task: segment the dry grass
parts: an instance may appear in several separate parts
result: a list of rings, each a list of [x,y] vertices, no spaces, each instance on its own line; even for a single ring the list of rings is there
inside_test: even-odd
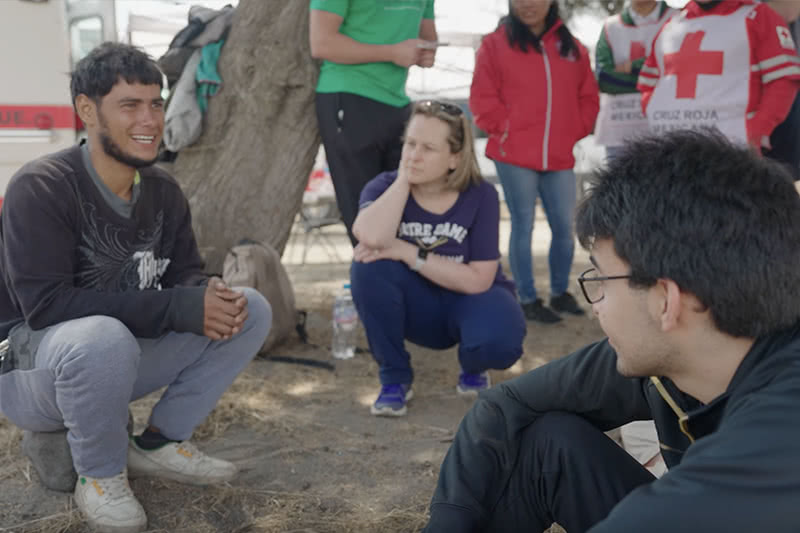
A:
[[[391,510],[378,510],[359,500],[360,493],[341,491],[331,494],[330,490],[294,492],[225,485],[213,486],[198,490],[159,480],[138,479],[131,482],[135,491],[158,528],[150,532],[233,533],[346,533],[419,532],[427,522],[429,494],[413,495]],[[267,387],[259,376],[242,375],[225,394],[206,421],[196,430],[195,439],[208,440],[220,437],[234,426],[246,426],[261,433],[292,435],[299,440],[306,440],[304,436],[323,431],[337,434],[340,442],[353,443],[362,437],[354,432],[313,421],[303,420],[290,412],[280,409],[280,391]],[[86,525],[68,497],[62,511],[0,530],[5,533],[85,533]],[[22,432],[0,416],[0,445],[3,451],[0,462],[0,481],[22,475],[31,483],[37,482],[31,475],[29,462],[18,452]],[[162,392],[157,392],[135,402],[131,406],[139,430],[146,422],[146,418]],[[315,447],[288,445],[268,454],[280,461],[318,451]],[[365,468],[369,478],[378,479],[386,475],[377,462]],[[422,464],[417,474],[428,477],[437,475],[432,464]],[[553,528],[550,533],[564,533],[559,528]],[[431,427],[445,433],[450,431]]]
[[[267,533],[282,533],[290,531],[312,531],[316,533],[361,533],[385,531],[400,532],[417,532],[424,526],[427,520],[427,512],[424,504],[404,509],[394,509],[386,513],[377,513],[363,506],[355,505],[345,497],[323,497],[302,493],[286,493],[274,492],[267,497],[263,514],[256,519],[252,530]]]
[[[227,533],[284,533],[295,532],[334,533],[415,532],[421,530],[428,518],[424,504],[405,509],[395,509],[387,513],[375,513],[365,508],[353,504],[345,497],[322,497],[315,494],[260,490],[226,486],[205,488],[185,506],[181,506],[159,516],[160,528],[148,530],[152,533],[190,532],[195,533],[215,533],[223,531]],[[8,529],[0,528],[1,533],[83,533],[86,527],[78,511],[70,505],[62,512],[16,525]],[[141,501],[149,509],[151,503],[146,495]],[[158,488],[161,482],[151,482]]]
[[[188,502],[184,500],[175,505],[156,499],[155,494],[181,494],[185,489],[181,485],[155,480],[133,480],[133,487],[151,517],[157,515],[159,527],[151,532],[231,533],[244,532],[282,533],[304,531],[318,533],[411,532],[420,531],[427,521],[427,498],[423,498],[415,505],[382,513],[354,503],[352,495],[342,494],[333,496],[302,492],[275,491],[225,485],[209,487],[193,492]],[[301,421],[287,413],[279,414],[275,411],[273,394],[266,390],[261,379],[243,376],[226,393],[204,423],[196,429],[194,440],[207,440],[222,436],[232,425],[247,426],[257,431],[291,434],[333,429],[343,437],[358,438],[353,433],[317,423]],[[83,533],[87,527],[69,499],[69,504],[60,512],[18,524],[10,528],[0,527],[2,533]],[[0,465],[0,481],[23,474],[29,482],[36,483],[36,479],[31,479],[29,462],[19,453],[22,431],[0,416],[0,444],[3,450]],[[143,427],[150,411],[162,392],[158,391],[130,405],[138,428]],[[296,447],[276,449],[271,455],[283,458],[312,450]]]
[[[13,425],[4,417],[0,415],[0,451],[0,481],[2,481],[16,475],[21,471],[26,478],[30,479],[29,467],[28,463],[19,453],[22,431]]]
[[[419,532],[428,520],[428,506],[442,459],[467,404],[452,395],[454,354],[415,353],[421,378],[419,397],[412,417],[387,423],[369,417],[362,400],[377,380],[375,366],[367,356],[339,365],[335,374],[296,365],[256,361],[233,384],[192,437],[213,454],[232,443],[245,472],[234,484],[199,488],[156,480],[134,479],[131,485],[148,513],[152,533],[341,533]],[[0,533],[87,533],[87,528],[68,496],[40,490],[35,473],[20,452],[21,432],[0,415]],[[576,320],[554,329],[545,338],[535,330],[525,351],[530,354],[500,378],[508,379],[592,339],[594,325]],[[329,334],[330,291],[311,294],[324,300],[309,317],[311,339],[318,342]],[[162,391],[158,391],[131,404],[137,432],[142,430]],[[282,346],[281,354],[320,359],[329,355],[306,345]],[[565,533],[555,526],[549,533]]]
[[[258,429],[262,427],[265,420],[275,416],[275,412],[271,407],[272,402],[264,391],[263,380],[254,379],[242,374],[222,397],[214,409],[204,422],[196,428],[192,438],[199,441],[211,439],[221,436],[234,424],[245,425],[254,429]],[[133,414],[137,431],[144,428],[150,412],[162,394],[163,388],[132,403],[130,407]]]
[[[71,504],[62,512],[40,518],[19,524],[11,528],[6,529],[0,528],[0,532],[27,533],[76,533],[84,531],[84,522],[79,512]]]
[[[429,494],[418,494],[406,499],[401,506],[388,510],[377,510],[359,501],[358,495],[340,491],[334,494],[323,494],[310,491],[294,492],[225,485],[214,486],[195,491],[166,481],[137,479],[131,482],[151,518],[155,518],[159,528],[150,532],[233,533],[346,533],[419,532],[427,522]],[[293,435],[298,438],[324,430],[335,433],[342,442],[355,442],[360,436],[344,429],[306,420],[280,409],[280,392],[264,386],[264,381],[258,376],[242,375],[225,394],[207,419],[195,432],[195,440],[209,440],[222,436],[233,426],[246,426],[262,433]],[[62,511],[0,530],[5,533],[85,533],[86,525],[68,498]],[[37,482],[31,475],[29,462],[19,453],[22,432],[0,416],[0,445],[3,451],[0,462],[0,481],[22,475],[31,483]],[[157,392],[135,402],[131,406],[139,430],[146,422],[146,418],[162,392]],[[269,453],[280,460],[315,452],[315,447],[286,446]],[[386,475],[377,464],[367,467],[368,476],[377,479]],[[427,477],[437,474],[431,464],[418,473]],[[553,529],[550,533],[564,533],[559,529]]]

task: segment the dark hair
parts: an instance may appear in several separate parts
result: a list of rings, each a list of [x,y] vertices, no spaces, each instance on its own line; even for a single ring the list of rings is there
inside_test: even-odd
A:
[[[78,95],[83,94],[98,102],[111,91],[121,78],[130,84],[139,83],[146,85],[157,84],[163,88],[162,74],[153,59],[139,48],[122,43],[104,42],[95,48],[86,56],[79,61],[72,72],[70,86],[73,106]]]
[[[541,39],[532,32],[514,13],[509,0],[509,14],[501,18],[499,24],[505,26],[507,36],[509,44],[512,48],[516,46],[526,54],[529,46],[534,50],[541,53]],[[567,57],[573,52],[576,58],[580,56],[580,52],[571,33],[564,23],[557,30],[560,40],[560,56]],[[559,13],[558,0],[553,0],[545,19],[545,33],[560,19]]]
[[[631,287],[648,288],[659,279],[672,279],[682,290],[694,294],[709,311],[718,330],[736,337],[756,337],[793,326],[800,320],[800,199],[788,172],[775,162],[759,157],[746,147],[734,145],[715,129],[673,131],[632,141],[604,168],[595,173],[592,188],[578,207],[576,215],[576,232],[582,246],[588,249],[596,239],[611,239],[617,255],[631,266]]]

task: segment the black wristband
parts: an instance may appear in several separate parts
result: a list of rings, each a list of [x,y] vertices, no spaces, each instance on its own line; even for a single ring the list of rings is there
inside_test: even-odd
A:
[[[417,272],[425,264],[428,253],[427,249],[420,247],[418,247],[417,255],[414,266],[411,266],[411,270]]]

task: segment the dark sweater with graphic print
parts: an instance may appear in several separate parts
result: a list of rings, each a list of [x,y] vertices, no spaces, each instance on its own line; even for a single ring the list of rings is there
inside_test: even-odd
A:
[[[0,215],[0,339],[5,338],[12,327],[23,320],[34,330],[69,320],[94,315],[102,315],[119,319],[136,337],[155,338],[169,331],[203,333],[204,294],[207,277],[195,242],[188,203],[176,181],[157,167],[140,168],[139,194],[127,218],[109,206],[83,163],[80,146],[76,146],[28,163],[16,173],[9,184]]]

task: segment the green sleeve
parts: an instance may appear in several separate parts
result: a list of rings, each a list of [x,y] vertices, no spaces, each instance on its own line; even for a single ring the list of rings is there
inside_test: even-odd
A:
[[[347,13],[348,9],[349,0],[310,0],[310,9],[315,10],[320,10],[330,12],[344,17]]]
[[[424,9],[423,16],[424,19],[434,19],[434,0],[426,0],[426,4]]]
[[[604,26],[600,33],[600,35],[596,47],[596,69],[598,72],[602,71],[613,71],[615,66],[613,54],[606,37],[606,28]]]
[[[600,35],[596,49],[596,70],[600,92],[612,94],[623,94],[637,92],[636,85],[638,77],[638,71],[641,67],[642,62],[633,62],[636,67],[631,74],[615,71],[615,63],[612,50],[607,41],[605,27],[604,27]]]

